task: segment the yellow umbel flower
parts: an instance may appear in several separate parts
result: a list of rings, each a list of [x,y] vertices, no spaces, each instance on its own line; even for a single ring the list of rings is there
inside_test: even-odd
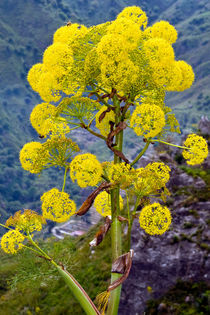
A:
[[[102,167],[100,163],[97,159],[95,155],[89,153],[85,153],[87,154],[78,155],[74,158],[70,164],[70,176],[73,182],[77,180],[78,185],[83,188],[89,186],[94,186],[98,184],[101,179],[101,176],[103,171]]]
[[[68,194],[64,192],[60,192],[58,189],[54,188],[49,191],[43,194],[41,198],[42,203],[42,207],[43,217],[50,220],[57,222],[64,222],[68,220],[71,216],[75,214],[76,209],[76,205],[74,201],[70,199]]]
[[[147,170],[151,171],[154,175],[154,177],[159,177],[157,178],[161,181],[162,185],[160,188],[167,183],[170,177],[169,172],[171,171],[169,167],[165,164],[162,162],[152,162],[154,163],[150,163],[144,168]]]
[[[72,25],[63,26],[58,29],[54,34],[53,42],[56,43],[58,42],[63,43],[69,45],[72,49],[72,47],[77,40],[81,38],[87,33],[88,29],[83,25],[75,23],[70,24]]]
[[[36,105],[36,106],[33,110],[30,116],[30,120],[32,125],[39,135],[44,136],[48,135],[51,132],[52,135],[63,135],[69,132],[70,129],[68,125],[64,122],[55,122],[55,117],[57,109],[56,106],[54,106],[48,103],[43,103]]]
[[[95,207],[97,212],[101,214],[101,215],[105,217],[107,216],[111,216],[111,198],[110,194],[109,194],[105,191],[104,191],[99,194],[98,195],[95,199],[94,204]],[[121,196],[119,198],[120,206],[121,211],[123,207],[123,200]]]
[[[144,207],[141,211],[139,219],[140,225],[140,227],[144,229],[146,233],[150,234],[151,235],[159,235],[163,234],[166,230],[168,230],[171,223],[171,215],[170,210],[166,207],[161,206],[159,203],[155,203]]]
[[[159,64],[164,65],[168,65],[173,62],[174,62],[174,51],[172,47],[165,39],[159,38],[152,38],[144,42],[144,50],[147,58],[148,58],[150,66],[155,70],[156,66]]]
[[[120,18],[122,18],[129,19],[138,24],[139,27],[143,26],[143,28],[146,28],[147,24],[147,17],[145,12],[140,9],[142,8],[135,6],[131,6],[123,9],[121,13],[118,14],[117,19]]]
[[[42,73],[37,84],[37,91],[42,99],[46,102],[58,102],[61,97],[61,92],[60,94],[61,86],[59,82],[52,72],[46,71]]]
[[[129,19],[123,18],[118,18],[109,25],[111,26],[108,26],[107,31],[110,34],[115,35],[113,36],[119,35],[123,36],[123,37],[126,44],[122,46],[127,48],[126,49],[132,50],[136,48],[142,35],[142,33],[140,29],[138,24],[133,21]]]
[[[38,85],[40,78],[41,74],[42,76],[43,70],[43,64],[39,63],[34,65],[33,65],[31,69],[29,70],[27,78],[29,83],[31,86],[33,90],[37,92],[38,90]]]
[[[103,113],[108,110],[107,106],[103,105],[96,115],[95,117],[96,123],[96,128],[98,128],[103,136],[107,137],[110,132],[110,122],[115,122],[115,115],[114,111],[110,110],[109,112],[106,112],[104,117],[99,123],[99,119],[102,113]]]
[[[109,181],[113,184],[120,184],[120,188],[123,189],[124,189],[130,186],[131,185],[136,174],[136,172],[130,165],[123,162],[115,164],[107,162],[103,164],[105,172],[108,177]]]
[[[21,210],[16,212],[12,218],[12,216],[7,220],[5,225],[8,226],[12,226],[19,230],[25,231],[26,232],[41,231],[42,229],[42,225],[45,224],[46,224],[46,219],[34,211],[29,209],[25,209],[23,213],[21,213]]]
[[[208,147],[207,143],[204,138],[195,134],[189,134],[183,145],[188,148],[190,149],[188,150],[184,150],[182,154],[183,154],[183,156],[187,161],[188,159],[187,164],[192,165],[201,164],[208,155]]]
[[[43,155],[42,152],[42,144],[38,142],[31,142],[24,145],[20,152],[20,162],[23,168],[24,169],[32,173],[40,173],[43,169],[48,159],[48,153],[46,152],[45,151]]]
[[[165,118],[164,113],[160,107],[156,105],[144,104],[137,106],[132,115],[130,121],[130,125],[138,136],[143,136],[147,138],[152,137],[154,137],[159,134],[165,125]]]
[[[182,74],[182,78],[181,80],[177,82],[176,89],[174,90],[179,91],[183,91],[191,87],[192,84],[194,80],[194,73],[192,67],[184,61],[180,60],[181,61],[177,61],[176,63],[180,70]]]
[[[45,51],[43,57],[43,62],[47,70],[54,74],[57,78],[62,78],[63,75],[68,75],[72,68],[73,62],[72,51],[69,47],[69,46],[65,44],[60,42],[56,42],[48,47]]]
[[[5,252],[10,254],[14,254],[23,247],[23,242],[25,238],[26,237],[17,230],[10,230],[2,236],[1,241],[1,247]]]
[[[168,43],[172,44],[176,42],[177,38],[177,32],[175,28],[169,22],[165,21],[159,21],[152,26],[147,28],[144,32],[144,34],[148,35],[148,36],[153,38],[158,37],[156,38],[161,38],[165,39]]]

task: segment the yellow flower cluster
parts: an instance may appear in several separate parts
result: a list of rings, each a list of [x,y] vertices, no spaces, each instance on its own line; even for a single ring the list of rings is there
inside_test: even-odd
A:
[[[61,43],[66,44],[72,48],[72,45],[75,45],[75,41],[76,42],[86,34],[88,30],[84,25],[81,25],[76,23],[72,23],[71,25],[62,26],[55,32],[53,40],[54,43]]]
[[[18,230],[26,232],[41,231],[42,229],[42,225],[45,224],[46,224],[46,222],[45,218],[37,214],[36,212],[29,209],[26,209],[22,214],[21,211],[17,211],[14,215],[14,216],[9,218],[6,222],[6,226],[12,226],[16,228]]]
[[[123,189],[125,189],[131,185],[134,179],[136,172],[130,165],[123,162],[117,164],[109,163],[111,162],[107,162],[103,164],[105,173],[112,184],[120,184],[120,188]]]
[[[163,234],[166,230],[168,230],[171,223],[171,215],[170,210],[166,207],[161,206],[159,203],[155,203],[150,205],[146,206],[142,209],[139,217],[140,227],[144,229],[146,233],[150,234],[151,235],[159,235]]]
[[[26,237],[17,230],[10,230],[2,236],[1,241],[1,248],[7,253],[12,254],[16,254],[18,250],[20,250],[23,246],[23,242],[25,238]]]
[[[137,105],[137,106],[132,115],[130,121],[130,125],[138,136],[143,136],[146,138],[153,137],[157,136],[165,125],[165,116],[163,111],[159,106],[155,105],[145,104],[141,104],[143,105]]]
[[[105,217],[107,216],[111,216],[111,198],[110,194],[109,194],[105,191],[104,191],[99,194],[98,195],[95,199],[94,204],[95,207],[97,212],[101,214],[101,215]],[[119,198],[120,206],[121,211],[123,208],[123,200],[121,196]]]
[[[168,166],[161,162],[152,162],[154,163],[150,163],[144,168],[140,168],[136,170],[136,176],[133,181],[134,183],[134,189],[136,193],[142,197],[144,196],[148,196],[152,194],[157,193],[161,188],[165,189],[165,186],[168,181],[170,177],[169,175],[170,169]]]
[[[190,149],[188,150],[184,150],[182,154],[183,154],[183,156],[187,161],[188,164],[192,165],[201,164],[208,155],[208,147],[207,143],[204,138],[195,134],[189,134],[183,145],[188,148]]]
[[[123,11],[116,17],[119,18],[124,18],[132,21],[137,24],[141,29],[142,26],[144,30],[145,29],[147,25],[147,17],[145,12],[140,9],[142,8],[135,6],[130,6],[132,7],[127,7],[123,9]]]
[[[95,155],[87,153],[86,154],[78,155],[74,158],[70,164],[70,176],[73,182],[77,180],[78,185],[83,188],[89,186],[94,186],[98,184],[101,179],[101,176],[103,171],[102,167],[100,163],[97,159]]]
[[[55,122],[56,108],[56,107],[48,103],[43,103],[36,105],[36,106],[33,110],[30,116],[30,120],[33,127],[38,133],[39,135],[44,136],[48,135],[50,133],[53,135],[62,135],[68,133],[70,129],[69,129],[68,125],[64,122]]]
[[[43,169],[48,160],[49,156],[48,152],[42,151],[42,144],[38,142],[31,142],[24,145],[20,152],[20,162],[23,168],[24,169],[32,173],[40,173]]]
[[[76,205],[74,201],[70,199],[68,194],[64,192],[60,192],[58,189],[54,188],[42,195],[41,199],[42,203],[42,209],[43,217],[50,220],[61,223],[67,221],[71,216],[75,214],[76,209]]]
[[[172,44],[176,42],[177,38],[177,32],[176,30],[169,22],[165,21],[162,21],[155,23],[153,26],[149,27],[145,30],[145,35],[152,38],[161,38],[165,40],[169,43]]]
[[[98,128],[103,136],[107,137],[110,132],[110,122],[115,122],[115,114],[112,110],[106,113],[103,119],[99,122],[99,117],[100,119],[101,114],[107,110],[107,106],[103,105],[101,108],[97,113],[95,117],[96,123],[96,128]]]

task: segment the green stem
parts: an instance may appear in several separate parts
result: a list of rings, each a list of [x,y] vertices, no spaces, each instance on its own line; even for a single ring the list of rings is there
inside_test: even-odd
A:
[[[121,227],[121,223],[117,218],[120,214],[120,204],[119,199],[120,193],[120,189],[119,184],[117,187],[111,190],[111,198],[112,220],[111,230],[112,250],[112,261],[114,262],[122,253]],[[108,306],[107,315],[117,315],[119,306],[121,290],[121,285],[116,288],[117,289],[112,290],[110,294],[110,298]],[[113,102],[116,109],[115,116],[115,127],[120,121],[121,117],[119,100],[118,100],[116,94],[113,98]],[[116,139],[115,140],[117,148],[122,152],[123,138],[123,131],[116,135]],[[111,284],[122,275],[115,273],[111,273]],[[114,164],[117,164],[121,162],[120,156],[114,155]]]
[[[131,240],[131,232],[132,224],[130,214],[129,200],[127,190],[126,192],[126,196],[127,206],[128,222],[128,226],[127,241],[127,252],[131,251],[130,250]]]
[[[85,129],[95,136],[104,140],[105,141],[106,141],[106,137],[105,137],[102,135],[95,132],[87,126],[84,126]]]
[[[152,142],[158,142],[168,145],[176,147],[187,150],[190,150],[190,148],[186,147],[173,144],[160,140],[153,140],[152,138]]]
[[[143,149],[130,165],[133,166],[136,162],[137,164],[137,161],[141,158],[148,148],[150,144],[150,139],[148,139],[144,148]]]
[[[5,228],[11,230],[15,230],[11,228],[2,224],[0,224],[0,226],[1,226]]]
[[[62,192],[64,192],[66,182],[66,178],[68,167],[66,167],[65,170],[63,183]]]

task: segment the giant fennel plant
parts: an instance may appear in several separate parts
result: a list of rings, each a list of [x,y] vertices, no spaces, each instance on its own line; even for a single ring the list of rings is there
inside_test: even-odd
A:
[[[28,81],[34,91],[38,92],[43,101],[34,108],[29,119],[42,141],[26,143],[20,152],[20,161],[24,170],[38,174],[48,167],[58,167],[64,169],[64,179],[62,187],[56,187],[46,192],[41,196],[42,208],[42,215],[29,209],[18,212],[3,225],[10,230],[1,238],[1,247],[6,253],[13,254],[25,247],[51,262],[64,278],[73,293],[87,314],[117,314],[122,283],[129,274],[133,253],[130,247],[131,228],[134,219],[139,219],[140,227],[151,235],[160,235],[169,229],[172,219],[170,211],[163,203],[169,193],[166,187],[171,169],[162,162],[151,162],[146,167],[136,168],[137,163],[153,142],[165,143],[180,148],[189,165],[201,164],[208,154],[207,143],[203,138],[195,134],[190,134],[182,146],[165,142],[166,132],[180,132],[178,123],[171,109],[165,105],[165,96],[167,91],[184,91],[192,85],[194,78],[192,67],[182,60],[176,61],[172,45],[177,41],[177,31],[172,25],[165,21],[158,22],[147,28],[147,17],[140,7],[132,6],[124,9],[115,20],[87,28],[83,25],[68,22],[66,26],[60,27],[54,34],[53,43],[44,51],[42,63],[35,64],[28,73]],[[41,230],[46,221],[65,222],[72,216],[85,214],[93,204],[98,212],[107,219],[90,245],[95,247],[102,241],[111,226],[112,258],[111,282],[106,292],[99,294],[96,307],[87,294],[76,280],[62,265],[57,263],[43,251],[33,239],[33,232]],[[78,145],[71,140],[71,130],[82,129],[100,139],[110,150],[113,156],[113,162],[104,161],[100,163],[95,155],[88,153],[80,153]],[[93,191],[79,209],[65,190],[65,183],[69,175],[72,181],[77,183],[81,188],[94,186]],[[126,149],[123,145],[123,133],[130,128],[144,143],[143,149],[137,153],[135,159],[130,162],[126,156]],[[126,245],[122,247],[122,222],[127,225],[127,238]],[[161,203],[151,201],[155,197],[161,199]]]

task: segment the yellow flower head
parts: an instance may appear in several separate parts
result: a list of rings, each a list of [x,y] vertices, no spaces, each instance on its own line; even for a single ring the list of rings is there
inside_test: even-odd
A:
[[[123,42],[127,44],[122,46],[126,46],[129,50],[135,49],[137,47],[140,37],[141,39],[142,33],[138,24],[133,21],[129,19],[123,18],[118,18],[110,24],[107,29],[107,32],[113,36],[119,35],[123,36],[124,40],[125,41]]]
[[[64,192],[60,192],[58,189],[54,188],[49,191],[43,194],[41,198],[42,203],[42,207],[43,217],[50,220],[61,223],[67,221],[71,216],[75,214],[76,209],[76,205],[74,201],[70,199],[68,194]]]
[[[159,235],[163,234],[166,230],[168,230],[171,223],[171,215],[170,210],[166,207],[161,206],[159,203],[155,203],[144,207],[141,211],[139,219],[140,225],[140,227],[144,229],[146,233],[150,234],[151,235]]]
[[[39,63],[34,65],[33,65],[31,69],[29,70],[27,78],[29,83],[31,86],[33,90],[37,92],[38,90],[38,85],[40,78],[41,74],[42,76],[43,70],[43,64]]]
[[[177,61],[176,63],[180,70],[182,75],[182,79],[181,80],[177,82],[176,89],[174,90],[179,91],[183,91],[191,87],[192,84],[194,80],[194,73],[192,67],[184,61],[180,60],[181,61]]]
[[[107,216],[111,216],[111,198],[110,194],[109,194],[105,191],[104,191],[99,194],[98,195],[95,199],[94,204],[95,207],[97,212],[101,214],[101,215],[105,217]],[[123,200],[121,196],[120,197],[120,209],[124,208],[123,207]]]
[[[120,184],[121,189],[124,189],[128,187],[132,184],[133,179],[136,174],[136,171],[132,168],[131,168],[129,164],[127,164],[124,162],[116,164],[110,163],[108,163],[104,164],[105,173],[107,174],[108,178],[112,184]]]
[[[174,51],[172,47],[165,39],[159,38],[152,38],[144,42],[144,48],[147,59],[148,58],[150,66],[155,70],[156,66],[160,64],[161,66],[166,65],[168,65],[174,62]]]
[[[78,185],[83,188],[89,186],[94,186],[98,184],[101,179],[101,176],[103,171],[102,167],[100,163],[97,159],[95,155],[87,153],[86,154],[78,155],[74,158],[70,164],[70,176],[73,182],[77,180]]]
[[[115,122],[115,114],[112,110],[105,113],[105,116],[101,120],[99,123],[99,119],[102,113],[103,113],[108,110],[107,106],[103,105],[96,115],[95,117],[96,123],[96,128],[98,128],[103,136],[107,137],[110,132],[110,122]]]
[[[78,23],[73,23],[70,25],[60,27],[56,32],[55,32],[53,40],[54,43],[60,42],[68,45],[71,47],[77,40],[81,38],[87,33],[88,29],[84,25],[76,24]]]
[[[56,77],[60,78],[64,75],[68,75],[71,70],[73,62],[72,51],[66,44],[58,42],[56,42],[48,47],[45,51],[43,57],[43,62],[47,70],[54,74]]]
[[[195,134],[189,134],[183,145],[188,148],[190,149],[188,150],[184,150],[182,154],[183,154],[183,156],[187,161],[188,159],[187,164],[192,165],[201,164],[208,155],[208,147],[207,143],[204,138]]]
[[[60,89],[61,91],[61,86],[59,82],[55,76],[50,71],[46,71],[42,73],[37,84],[37,91],[42,99],[46,102],[57,102],[61,98]]]
[[[142,8],[135,6],[131,6],[123,9],[121,13],[117,16],[117,20],[119,18],[124,18],[129,19],[138,24],[140,28],[142,25],[145,29],[147,25],[147,17],[145,12],[140,9]]]
[[[52,135],[63,135],[69,132],[69,126],[64,122],[55,122],[55,117],[57,109],[56,107],[48,103],[41,103],[43,104],[38,104],[33,110],[30,116],[30,120],[32,125],[39,135],[44,136],[48,135],[51,132]]]
[[[12,254],[14,254],[23,247],[23,242],[25,238],[23,234],[22,234],[17,230],[10,230],[2,236],[1,241],[1,246],[3,250],[7,253]]]
[[[31,143],[26,143],[23,147],[20,152],[20,162],[23,168],[24,169],[32,173],[40,173],[43,169],[48,159],[48,153],[46,152],[45,151],[43,155],[42,152],[42,144],[38,142],[29,142]]]
[[[154,163],[150,163],[144,168],[147,170],[151,171],[154,175],[154,177],[156,177],[162,182],[162,186],[160,188],[165,185],[168,181],[170,177],[169,172],[170,172],[170,168],[165,164],[162,162],[152,162]]]
[[[152,137],[154,137],[159,134],[165,125],[165,118],[164,113],[160,107],[156,105],[144,104],[137,106],[132,115],[130,121],[130,125],[138,136],[143,136],[147,138]]]
[[[42,216],[37,214],[36,212],[29,209],[26,209],[22,214],[21,211],[17,211],[14,215],[14,216],[9,218],[6,222],[6,226],[12,226],[16,228],[17,230],[21,230],[26,232],[41,231],[43,223],[44,224],[46,224],[46,220]]]
[[[150,37],[154,38],[156,37],[165,39],[168,43],[172,44],[176,42],[177,38],[177,32],[175,28],[169,22],[165,21],[160,21],[156,23],[151,27],[149,27],[143,32]]]

